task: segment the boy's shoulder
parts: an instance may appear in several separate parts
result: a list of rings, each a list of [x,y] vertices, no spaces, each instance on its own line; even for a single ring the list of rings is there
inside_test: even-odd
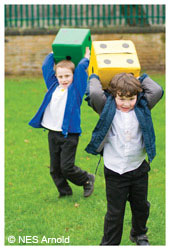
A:
[[[145,110],[148,114],[148,111],[150,114],[150,110],[148,105],[148,101],[147,100],[144,92],[142,92],[138,94],[137,101],[136,105],[135,105],[137,109]]]

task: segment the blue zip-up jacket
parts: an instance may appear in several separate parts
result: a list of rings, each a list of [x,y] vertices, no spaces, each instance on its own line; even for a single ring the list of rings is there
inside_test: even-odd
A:
[[[90,142],[85,150],[89,153],[96,155],[98,154],[102,154],[103,149],[105,141],[107,137],[108,132],[116,112],[116,107],[115,98],[107,93],[103,91],[98,76],[94,74],[92,74],[89,79],[89,85],[87,89],[86,95],[87,95],[86,101],[88,101],[88,103],[96,112],[100,114],[99,120],[95,128],[92,133],[92,137]],[[134,108],[135,112],[141,128],[145,145],[146,150],[148,157],[149,162],[151,162],[156,154],[155,139],[155,135],[151,115],[150,109],[154,106],[163,95],[163,91],[161,87],[156,83],[149,78],[145,73],[139,79],[143,88],[146,92],[139,93],[137,101]],[[146,97],[149,101],[149,104],[146,99]],[[91,84],[91,89],[89,88]]]
[[[74,74],[73,80],[72,84],[68,87],[68,93],[65,110],[63,122],[62,127],[62,132],[65,137],[66,137],[68,133],[81,133],[80,120],[80,107],[82,103],[82,99],[85,93],[87,85],[87,80],[88,76],[86,72],[86,68],[87,69],[89,64],[89,60],[87,58],[83,58],[79,63],[75,69]],[[35,128],[43,128],[41,124],[44,112],[51,99],[52,95],[56,88],[59,84],[57,79],[55,75],[54,66],[54,60],[53,55],[51,52],[45,59],[43,64],[42,66],[43,76],[48,90],[40,107],[35,115],[29,123],[29,125]]]

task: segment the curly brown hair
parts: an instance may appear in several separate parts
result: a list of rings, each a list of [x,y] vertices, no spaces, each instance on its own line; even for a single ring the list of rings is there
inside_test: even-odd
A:
[[[113,77],[108,86],[108,89],[109,93],[111,93],[115,98],[118,92],[119,96],[123,96],[130,97],[138,94],[138,93],[143,91],[143,89],[141,87],[139,80],[136,79],[133,75],[134,74],[128,73],[119,73],[121,74],[117,74]]]

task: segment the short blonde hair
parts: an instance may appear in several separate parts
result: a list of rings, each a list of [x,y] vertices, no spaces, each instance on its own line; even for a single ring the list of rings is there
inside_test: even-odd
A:
[[[75,66],[75,65],[72,61],[68,60],[63,60],[59,62],[56,64],[55,70],[57,70],[57,68],[60,68],[58,67],[62,68],[66,68],[70,69],[74,74]]]
[[[115,98],[118,93],[120,95],[118,96],[123,96],[130,97],[134,95],[137,95],[138,93],[143,91],[143,89],[141,87],[139,80],[136,79],[133,75],[134,74],[126,73],[119,73],[121,74],[116,74],[112,79],[108,86],[108,90]]]

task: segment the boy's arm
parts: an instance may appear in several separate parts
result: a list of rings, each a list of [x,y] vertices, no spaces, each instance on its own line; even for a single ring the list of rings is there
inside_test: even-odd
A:
[[[87,86],[87,82],[88,76],[86,71],[88,67],[89,64],[90,52],[89,48],[87,46],[85,54],[83,59],[81,59],[81,60],[77,66],[74,73],[74,79],[73,83],[74,85],[81,97],[82,98],[85,93]]]
[[[89,78],[88,84],[86,92],[86,96],[88,96],[84,99],[88,102],[88,105],[92,107],[96,113],[101,114],[102,111],[105,104],[107,98],[106,97],[104,90],[103,91],[102,86],[99,77],[95,74],[91,74]]]
[[[49,89],[53,83],[58,82],[58,81],[55,75],[54,66],[54,60],[53,53],[51,53],[47,55],[43,63],[42,68],[43,75],[47,88]]]
[[[164,92],[161,86],[150,78],[147,74],[142,74],[144,75],[140,76],[138,80],[141,82],[141,86],[143,89],[145,94],[144,95],[148,103],[149,110],[150,108],[151,110],[162,97]]]

